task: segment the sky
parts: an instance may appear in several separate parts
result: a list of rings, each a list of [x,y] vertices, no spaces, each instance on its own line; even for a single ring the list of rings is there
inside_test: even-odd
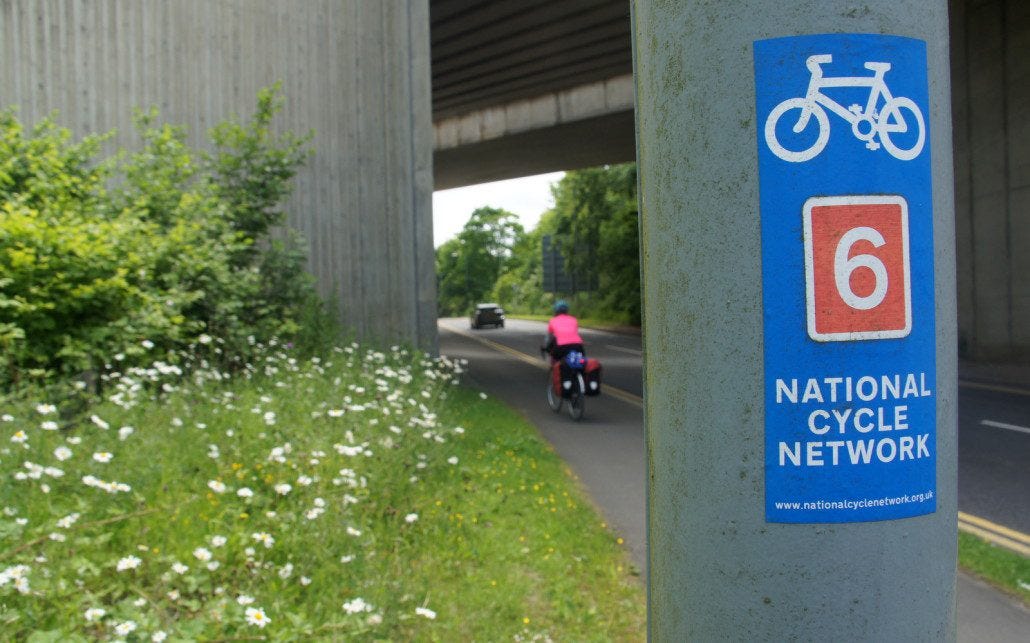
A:
[[[438,247],[459,233],[475,209],[485,206],[505,209],[519,216],[520,222],[527,231],[535,227],[542,213],[554,206],[550,187],[564,176],[564,172],[558,172],[433,192],[434,247]]]

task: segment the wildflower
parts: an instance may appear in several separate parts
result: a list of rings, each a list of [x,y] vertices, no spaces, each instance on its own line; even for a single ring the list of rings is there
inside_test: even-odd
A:
[[[277,493],[285,497],[292,489],[292,485],[286,483],[282,483],[275,486],[274,488]]]
[[[278,572],[278,576],[282,579],[288,579],[292,574],[294,566],[290,563],[286,563]]]
[[[304,576],[301,576],[299,580],[300,584],[303,586],[309,586],[312,581],[313,580],[308,577]]]
[[[64,534],[57,532],[53,532],[48,535],[48,538],[52,541],[59,542],[63,542],[66,540],[66,536]]]
[[[172,566],[172,570],[176,573],[180,575],[184,574],[189,570],[188,566],[177,561]]]
[[[89,608],[84,612],[84,617],[87,622],[95,622],[100,620],[106,614],[106,610],[102,608]]]
[[[347,534],[356,537],[358,537],[362,535],[361,531],[349,526],[348,526],[346,530]]]
[[[416,513],[409,513],[404,518],[405,522],[410,524],[416,522],[418,519],[418,514]]]
[[[28,435],[22,430],[18,430],[11,438],[11,442],[18,443],[25,443],[28,439]]]
[[[219,481],[215,480],[209,480],[207,486],[213,491],[220,494],[225,492],[227,489],[225,484]]]
[[[80,515],[79,513],[73,513],[64,517],[57,521],[57,526],[61,528],[68,529],[79,519]]]
[[[116,567],[117,571],[123,571],[138,568],[142,562],[140,558],[131,555],[118,560]]]
[[[277,420],[276,413],[272,411],[267,411],[269,412],[265,412],[263,417],[266,424],[270,426],[275,425]]]
[[[486,398],[487,400],[487,396],[486,394],[481,392],[480,394],[480,398],[485,400]]]
[[[265,546],[265,548],[271,548],[275,541],[274,537],[266,532],[258,532],[252,534],[252,538]]]
[[[212,342],[212,338],[205,333],[198,336],[197,341],[201,344],[206,345]]]
[[[146,349],[151,349],[154,347],[154,343],[148,339],[144,339],[140,344]]]
[[[135,431],[134,427],[128,426],[123,426],[118,430],[119,439],[123,441],[127,439]]]
[[[365,602],[362,598],[358,597],[343,604],[343,608],[347,614],[353,614],[363,612],[372,612],[373,606]]]
[[[72,457],[73,453],[70,449],[64,446],[60,446],[55,449],[53,453],[55,457],[60,461],[64,461]]]
[[[83,439],[79,436],[71,436],[66,439],[66,440],[69,444],[76,445],[80,444],[82,440]]]
[[[305,514],[306,519],[310,520],[314,520],[321,516],[324,511],[325,510],[318,507],[316,507],[307,511]]]
[[[241,594],[236,599],[238,604],[242,606],[246,606],[254,603],[255,599],[250,596]]]
[[[36,406],[36,411],[41,415],[47,415],[55,413],[57,410],[56,406],[51,404],[40,404]]]
[[[177,601],[180,597],[180,592],[177,590],[170,590],[166,595],[169,600],[173,601]]]
[[[243,487],[238,489],[236,493],[237,496],[243,498],[250,498],[254,495],[252,490],[247,487]]]
[[[451,456],[453,457],[448,458],[447,462],[452,465],[454,465],[458,464],[459,460],[456,456]]]
[[[427,608],[421,607],[416,607],[415,611],[416,615],[422,616],[428,619],[432,620],[436,618],[436,612]]]
[[[226,537],[220,535],[216,535],[211,537],[210,541],[212,546],[217,548],[225,545],[227,541]]]
[[[116,633],[122,636],[126,636],[137,628],[137,624],[133,621],[129,620],[118,624],[115,628]]]
[[[54,421],[43,421],[40,426],[42,430],[50,431],[54,431],[59,429],[59,425]]]
[[[167,637],[167,633],[159,630],[153,633],[150,640],[154,643],[160,643],[164,641]]]
[[[340,557],[340,562],[346,564],[353,561],[354,559],[354,555],[345,555]]]
[[[113,457],[113,454],[109,452],[97,452],[92,455],[94,461],[101,463],[109,463]]]
[[[210,561],[212,557],[212,553],[207,549],[202,547],[198,547],[192,551],[195,558],[202,562],[206,562]]]
[[[256,625],[261,628],[265,627],[270,621],[270,620],[262,609],[247,607],[245,614],[246,622],[249,624]]]
[[[304,475],[298,477],[297,483],[302,486],[308,486],[313,483],[313,479],[311,477]]]
[[[217,570],[220,566],[220,562],[216,561],[212,561],[207,564],[206,567],[209,571],[213,571]]]
[[[176,417],[172,417],[171,424],[175,427],[181,427],[183,426],[183,422],[180,418]]]

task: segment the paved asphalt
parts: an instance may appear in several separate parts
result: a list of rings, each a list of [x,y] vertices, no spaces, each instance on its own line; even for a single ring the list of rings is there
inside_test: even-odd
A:
[[[440,319],[440,353],[469,360],[469,377],[473,384],[510,404],[534,424],[571,468],[615,533],[623,536],[631,559],[643,576],[646,565],[646,465],[642,413],[641,343],[638,336],[587,330],[582,331],[589,356],[600,359],[604,366],[602,397],[589,398],[583,420],[574,423],[564,412],[553,414],[545,403],[546,370],[543,358],[535,359],[544,334],[543,323],[509,319],[504,329],[470,330],[466,319]],[[960,418],[959,509],[1025,533],[1030,533],[1030,433],[1004,427],[1030,427],[1030,396],[963,388],[959,398]],[[975,579],[958,574],[958,640],[963,641],[1030,641],[1030,611]]]

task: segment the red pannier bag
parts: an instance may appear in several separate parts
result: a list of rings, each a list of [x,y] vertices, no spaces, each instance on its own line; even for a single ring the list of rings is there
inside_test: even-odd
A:
[[[562,391],[560,361],[555,361],[552,365],[551,373],[552,385],[553,391],[556,397],[563,397]]]
[[[587,358],[584,370],[584,381],[586,385],[586,389],[585,394],[589,396],[595,396],[600,394],[601,390],[601,378],[602,366],[598,360]]]

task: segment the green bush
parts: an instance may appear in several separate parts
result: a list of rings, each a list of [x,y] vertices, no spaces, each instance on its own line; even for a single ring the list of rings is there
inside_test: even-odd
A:
[[[156,111],[139,114],[136,125],[143,142],[140,151],[99,158],[104,135],[73,142],[70,132],[47,118],[27,133],[11,110],[0,114],[0,348],[0,388],[123,369],[169,355],[193,344],[216,342],[209,359],[227,370],[244,363],[255,342],[276,336],[288,338],[299,333],[298,316],[322,319],[326,314],[315,295],[312,278],[304,272],[305,258],[296,239],[272,239],[270,233],[285,219],[279,205],[288,196],[293,176],[308,155],[308,138],[273,134],[269,125],[282,103],[276,87],[260,92],[255,116],[246,124],[228,120],[211,131],[214,153],[202,154],[187,146],[182,128],[158,124]]]

